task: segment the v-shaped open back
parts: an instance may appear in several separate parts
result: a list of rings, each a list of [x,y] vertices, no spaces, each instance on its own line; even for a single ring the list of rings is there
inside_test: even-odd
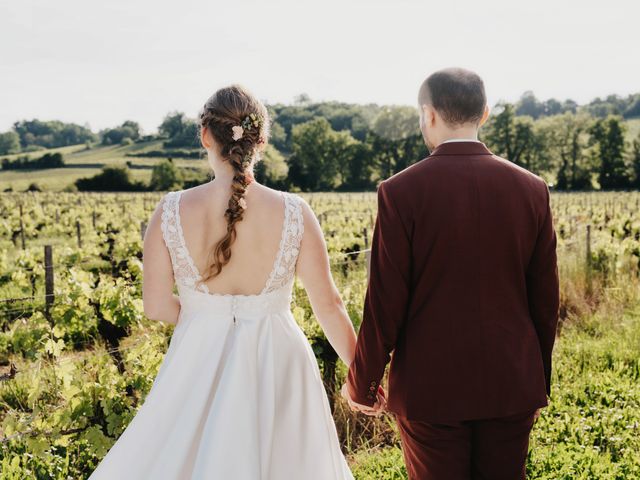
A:
[[[284,200],[284,217],[279,247],[271,271],[261,292],[257,294],[227,294],[210,292],[208,286],[202,281],[202,277],[186,245],[180,218],[180,200],[183,190],[167,192],[163,200],[161,228],[165,242],[170,254],[176,283],[185,287],[211,295],[218,296],[256,297],[281,288],[289,283],[293,278],[301,241],[304,230],[300,196],[286,192],[280,192]]]

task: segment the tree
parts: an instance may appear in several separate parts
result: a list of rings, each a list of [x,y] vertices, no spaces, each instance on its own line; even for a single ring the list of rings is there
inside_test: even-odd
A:
[[[283,151],[288,149],[287,142],[287,135],[285,129],[277,121],[273,121],[270,127],[270,131],[269,140],[272,145],[277,149]]]
[[[544,137],[544,144],[539,147],[546,152],[548,170],[554,172],[556,177],[556,190],[583,190],[592,188],[591,181],[591,168],[588,162],[588,158],[585,154],[588,136],[586,132],[590,121],[588,116],[584,114],[576,115],[569,113],[550,117],[541,120],[536,123],[543,133],[539,136]]]
[[[640,133],[637,138],[633,141],[632,148],[632,157],[633,181],[632,186],[636,189],[640,190]]]
[[[535,135],[532,118],[523,116],[517,117],[514,110],[514,106],[508,103],[501,103],[496,108],[497,115],[491,117],[481,132],[481,137],[493,152],[517,164],[529,169],[535,168],[536,149],[538,145]]]
[[[165,116],[164,120],[158,128],[160,135],[167,139],[164,143],[164,147],[185,147],[196,148],[200,146],[198,140],[198,124],[192,119],[186,118],[183,112],[171,112]]]
[[[0,134],[0,153],[1,155],[16,153],[20,152],[20,137],[16,132],[12,131],[8,131]]]
[[[372,160],[373,154],[372,149],[370,144],[365,142],[356,142],[350,146],[351,151],[349,155],[350,160],[344,184],[344,189],[355,190],[365,190],[375,187],[372,177],[374,172],[374,166]]]
[[[578,108],[578,104],[574,100],[568,99],[563,102],[562,112],[566,112],[571,113],[576,113]]]
[[[143,191],[147,187],[141,182],[135,181],[131,181],[129,169],[121,166],[104,167],[101,173],[89,178],[85,178],[77,179],[74,183],[79,191]]]
[[[53,148],[84,143],[87,141],[95,141],[97,137],[88,127],[70,123],[65,123],[56,120],[52,121],[42,121],[34,119],[29,121],[21,121],[13,123],[13,129],[20,137],[21,146],[23,150],[31,146],[36,146],[48,148]]]
[[[257,181],[266,185],[269,185],[275,188],[285,188],[288,171],[288,166],[283,156],[274,146],[269,144],[265,150],[260,161],[254,166],[254,173]]]
[[[533,118],[537,118],[544,114],[544,107],[537,99],[532,91],[524,92],[515,106],[515,115],[529,116]]]
[[[594,122],[589,131],[591,136],[592,154],[599,165],[599,173],[598,178],[600,186],[603,190],[627,188],[629,185],[629,179],[627,169],[624,159],[624,127],[620,118],[616,116],[609,116],[605,119],[599,119]]]
[[[102,136],[102,145],[123,144],[127,139],[132,142],[140,138],[140,127],[138,123],[131,121],[126,121],[120,126],[112,129],[108,129],[101,132]]]
[[[624,118],[631,118],[640,117],[640,94],[636,94],[633,100],[627,108],[624,113]]]
[[[308,105],[312,103],[311,99],[309,95],[305,93],[297,94],[294,98],[294,104],[297,105]]]
[[[40,157],[36,158],[31,158],[27,155],[23,155],[12,160],[5,158],[2,161],[2,169],[5,170],[32,169],[43,169],[62,168],[65,164],[61,153],[56,152],[54,153],[47,153]]]
[[[409,106],[392,106],[385,108],[378,114],[373,122],[372,129],[376,135],[384,139],[395,140],[399,140],[404,139],[419,132],[419,115],[417,109]]]
[[[563,112],[563,106],[560,102],[555,99],[547,99],[543,104],[543,109],[544,115],[548,116],[555,115],[559,114]]]
[[[171,190],[180,186],[182,180],[179,171],[172,161],[168,160],[162,160],[153,166],[150,184],[150,189],[157,191]]]
[[[357,142],[347,131],[336,132],[325,118],[319,117],[292,128],[291,142],[293,153],[289,160],[289,175],[292,182],[304,190],[332,190],[345,180],[348,175],[348,165],[352,152],[351,145]]]

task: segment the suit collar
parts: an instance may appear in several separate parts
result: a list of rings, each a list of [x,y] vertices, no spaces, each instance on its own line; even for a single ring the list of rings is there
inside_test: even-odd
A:
[[[491,155],[493,154],[486,146],[483,142],[467,141],[459,141],[454,142],[447,142],[439,144],[431,153],[430,156],[447,155],[463,155],[467,156],[472,155]]]

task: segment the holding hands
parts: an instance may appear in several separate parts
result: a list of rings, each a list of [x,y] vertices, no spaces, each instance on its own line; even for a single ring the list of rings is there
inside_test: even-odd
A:
[[[377,399],[373,406],[362,405],[352,400],[349,394],[346,383],[341,388],[342,396],[347,402],[352,411],[356,411],[371,416],[378,416],[386,411],[386,394],[382,386],[378,386]]]

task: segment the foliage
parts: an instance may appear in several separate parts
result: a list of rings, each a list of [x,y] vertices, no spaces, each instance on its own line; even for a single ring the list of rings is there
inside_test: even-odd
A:
[[[0,133],[0,154],[10,154],[19,152],[21,147],[20,142],[20,138],[18,134],[14,131],[10,131],[6,132]]]
[[[100,133],[102,140],[102,144],[105,145],[119,144],[123,143],[128,139],[132,141],[135,141],[139,139],[141,134],[141,129],[138,123],[133,121],[125,121],[121,126],[114,128],[106,129]]]
[[[551,116],[566,113],[574,113],[581,112],[589,116],[600,118],[604,118],[610,115],[619,115],[625,118],[631,118],[640,117],[640,94],[631,94],[626,97],[621,97],[617,95],[609,95],[605,99],[597,98],[583,106],[579,106],[575,101],[568,99],[561,102],[552,98],[545,101],[539,101],[531,91],[528,91],[523,94],[515,105],[517,115],[530,116],[535,119],[547,116]]]
[[[180,172],[171,160],[163,160],[153,166],[151,181],[149,186],[151,190],[159,190],[161,191],[172,190],[181,186],[181,177]]]
[[[331,190],[338,186],[339,179],[344,177],[343,165],[348,164],[353,145],[357,142],[347,131],[335,132],[326,118],[320,117],[298,125],[294,126],[291,133],[293,149],[293,153],[289,160],[289,175],[291,182],[295,184],[304,190]]]
[[[633,188],[640,190],[640,133],[637,138],[633,142],[632,147],[632,151],[631,164],[633,172],[634,178],[632,184]]]
[[[171,336],[172,327],[144,318],[141,300],[141,221],[147,221],[162,192],[85,194],[63,193],[4,194],[0,198],[0,262],[2,299],[35,295],[34,303],[0,304],[0,373],[7,373],[9,361],[18,367],[14,379],[0,382],[0,437],[9,439],[0,445],[1,478],[86,478],[129,423],[150,389]],[[639,476],[640,366],[637,353],[640,346],[640,220],[637,215],[640,193],[552,193],[552,204],[560,263],[562,322],[554,357],[552,401],[534,428],[527,467],[530,478],[635,478]],[[319,325],[300,281],[294,284],[292,313],[312,346],[331,399],[338,432],[356,479],[406,479],[397,431],[390,416],[373,419],[350,413],[336,392],[346,374],[346,367],[339,361]],[[318,216],[326,238],[334,278],[355,328],[360,325],[367,278],[363,254],[358,252],[370,241],[376,209],[374,192],[335,194],[302,194]],[[44,273],[42,244],[54,244],[54,301],[48,317],[42,303]],[[22,250],[15,234],[20,228],[18,202],[22,203],[26,249]],[[591,256],[586,264],[586,224],[591,224]],[[75,221],[81,222],[83,247],[76,246]]]
[[[591,143],[595,148],[593,152],[594,156],[600,160],[598,179],[600,186],[604,189],[616,189],[627,188],[629,185],[629,179],[626,165],[624,159],[624,150],[625,146],[624,142],[623,127],[620,120],[614,116],[610,116],[605,119],[599,119],[590,127]]]
[[[13,123],[13,130],[20,136],[20,145],[24,151],[31,146],[36,146],[48,148],[52,148],[70,145],[81,144],[87,141],[95,141],[98,137],[86,126],[81,126],[71,123],[65,123],[57,120],[49,121],[43,121],[35,119],[29,121],[25,120]]]
[[[178,147],[195,148],[199,147],[198,134],[198,126],[195,120],[186,117],[184,113],[180,112],[171,112],[165,116],[164,120],[158,128],[160,135],[168,139],[164,143],[165,148],[174,148]]]
[[[261,158],[254,167],[255,178],[261,183],[277,189],[281,188],[285,188],[286,184],[289,167],[283,155],[272,145],[268,144]]]
[[[2,170],[34,169],[38,169],[61,168],[66,166],[61,153],[45,153],[43,156],[33,159],[25,155],[11,160],[5,157],[2,161]]]
[[[101,173],[89,178],[82,178],[75,181],[75,184],[80,191],[141,191],[147,188],[143,183],[130,180],[129,168],[123,167],[104,167]]]

